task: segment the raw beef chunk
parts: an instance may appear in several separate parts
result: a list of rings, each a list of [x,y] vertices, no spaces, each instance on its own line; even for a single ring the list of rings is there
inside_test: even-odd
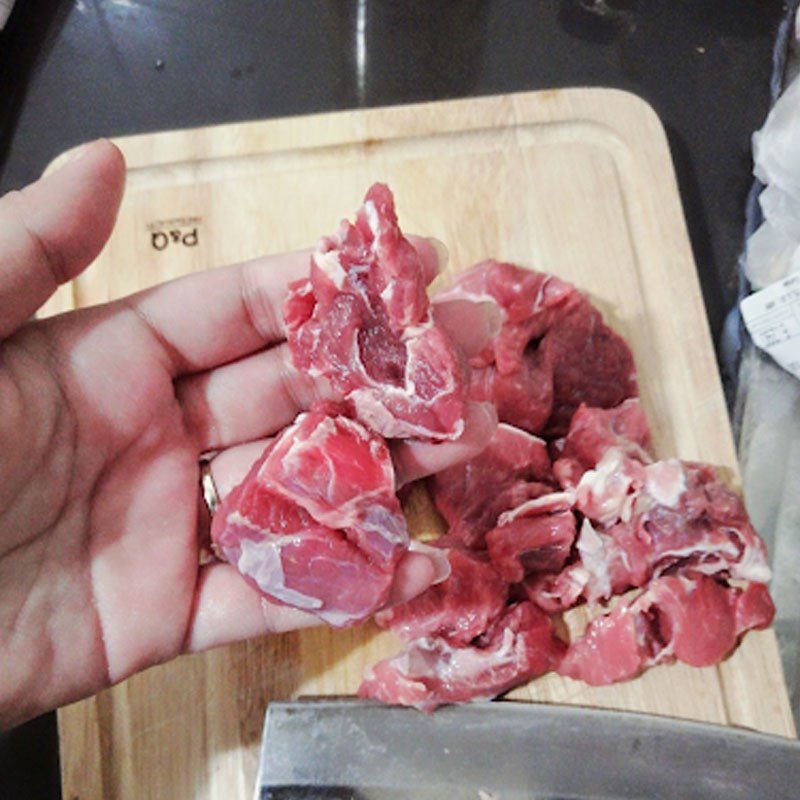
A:
[[[499,373],[505,375],[517,372],[530,343],[543,337],[557,316],[579,300],[579,295],[573,286],[551,275],[488,259],[458,276],[452,287],[434,298],[435,303],[463,300],[497,305],[501,319],[501,328],[490,344],[473,362],[476,368],[495,364]]]
[[[433,586],[414,599],[379,612],[375,618],[378,625],[389,629],[406,641],[427,637],[443,638],[455,645],[466,644],[484,632],[503,611],[508,597],[508,586],[495,572],[485,556],[467,552],[451,547],[447,551],[451,569],[449,577],[441,583]]]
[[[360,696],[414,707],[429,712],[443,704],[490,699],[555,667],[564,653],[564,643],[553,634],[551,622],[547,615],[528,602],[522,602],[508,607],[503,616],[496,620],[486,633],[472,644],[457,646],[442,638],[427,637],[412,641],[395,657],[380,662],[368,670],[359,691]]]
[[[470,388],[470,397],[474,400],[494,403],[500,420],[507,422],[527,431],[538,433],[543,431],[552,413],[553,403],[553,392],[552,371],[542,355],[534,351],[523,354],[518,370],[505,375],[500,373],[495,365],[491,364],[485,367],[473,366],[471,371]]]
[[[583,403],[574,414],[565,438],[554,443],[558,456],[553,466],[556,478],[563,487],[574,488],[586,470],[594,469],[610,448],[622,451],[623,455],[646,464],[653,460],[649,454],[650,432],[644,411],[638,398],[630,398],[616,407],[608,409],[592,408]]]
[[[335,236],[323,238],[312,257],[310,277],[292,284],[284,309],[288,340],[295,366],[312,376],[326,376],[336,391],[346,399],[358,420],[385,437],[411,437],[445,440],[457,439],[463,431],[467,381],[464,361],[444,330],[433,321],[426,293],[428,279],[417,252],[398,227],[392,194],[386,186],[377,183],[368,192],[354,224],[344,221]]]
[[[213,518],[212,537],[216,550],[262,592],[274,600],[313,613],[332,625],[348,625],[368,617],[386,602],[397,562],[407,549],[409,541],[406,525],[396,496],[393,466],[385,442],[356,421],[318,411],[301,415],[266,450],[242,483],[231,492]]]
[[[568,557],[575,535],[575,518],[571,510],[569,499],[565,493],[553,493],[530,501],[500,515],[497,526],[486,535],[486,542],[491,562],[499,575],[510,583],[521,582],[530,572],[549,573],[560,571]]]
[[[650,665],[677,660],[698,667],[716,664],[733,650],[740,636],[748,630],[768,627],[774,615],[774,609],[765,586],[751,583],[744,588],[725,586],[706,576],[667,576],[655,580],[634,600],[620,602],[610,613],[591,622],[583,635],[572,643],[558,668],[560,674],[582,680],[592,685],[602,685],[634,677]]]
[[[528,598],[547,611],[554,612],[565,610],[585,600],[592,604],[602,601],[631,588],[644,585],[653,573],[650,554],[647,544],[636,537],[633,528],[628,525],[613,526],[607,533],[596,530],[588,519],[584,518],[577,541],[577,559],[557,575],[535,574],[524,582]]]
[[[604,408],[612,408],[624,400],[637,394],[634,363],[630,349],[621,337],[605,325],[599,312],[583,295],[580,301],[557,317],[540,344],[544,360],[553,369],[553,409],[545,430],[548,435],[558,435],[566,431],[575,412],[581,404]]]
[[[764,583],[769,577],[763,544],[752,528],[741,499],[722,485],[711,466],[674,460],[655,461],[649,451],[650,429],[638,398],[631,352],[584,296],[558,278],[487,261],[463,276],[437,303],[473,301],[494,306],[502,320],[496,336],[485,350],[471,359],[470,397],[495,403],[501,422],[490,445],[473,460],[444,471],[429,480],[432,496],[450,529],[438,545],[464,547],[491,576],[493,605],[485,600],[486,583],[474,573],[476,561],[459,548],[451,582],[430,590],[418,599],[378,616],[407,642],[404,651],[369,670],[360,694],[430,710],[444,703],[490,698],[550,668],[597,685],[633,677],[651,665],[676,659],[699,666],[716,663],[731,651],[744,631],[768,625],[774,612]],[[611,612],[593,621],[570,646],[559,668],[564,644],[554,635],[549,618],[582,603],[600,604],[632,589],[640,589],[637,598],[620,601]],[[507,646],[518,646],[524,631],[523,657],[506,658]],[[501,611],[503,595],[510,604]]]
[[[554,491],[549,484],[552,479],[550,461],[544,441],[517,428],[501,423],[497,428],[492,440],[480,455],[470,461],[453,466],[439,473],[429,481],[435,504],[450,526],[449,537],[460,541],[470,548],[483,548],[486,533],[496,526],[499,515],[529,500]]]
[[[470,392],[473,399],[494,401],[501,420],[533,432],[554,436],[563,435],[580,403],[608,409],[637,394],[634,364],[628,345],[603,322],[600,314],[585,297],[571,285],[553,276],[528,270],[511,264],[486,260],[459,277],[453,287],[435,297],[436,304],[464,300],[496,304],[502,321],[500,331],[485,351],[471,360],[472,372]]]
[[[770,580],[764,545],[752,526],[741,498],[720,482],[712,466],[675,460],[646,463],[625,454],[631,450],[625,442],[611,445],[593,469],[584,471],[574,489],[574,508],[584,517],[577,543],[577,559],[558,575],[537,575],[526,582],[527,597],[551,612],[567,608],[582,598],[593,603],[645,584],[649,580],[667,572],[686,571],[758,582]],[[582,427],[570,428],[565,449],[580,450],[583,432],[595,442],[596,429],[579,421]],[[562,459],[553,468],[563,478]],[[568,484],[578,472],[570,466]],[[584,417],[593,413],[593,409],[584,409]]]
[[[582,293],[557,277],[490,260],[476,266],[436,298],[438,319],[458,320],[468,302],[483,304],[497,326],[491,342],[467,364],[431,312],[425,288],[431,278],[415,249],[399,229],[389,188],[377,183],[370,189],[354,223],[343,222],[335,236],[322,239],[311,260],[309,277],[292,285],[283,312],[294,365],[307,374],[328,379],[339,399],[301,415],[271,443],[213,518],[213,547],[267,597],[342,627],[370,617],[405,641],[403,651],[368,670],[358,694],[431,711],[443,704],[491,698],[550,670],[597,685],[634,677],[653,664],[678,660],[698,667],[714,664],[729,654],[745,631],[768,626],[775,611],[764,583],[769,577],[764,546],[752,527],[741,499],[720,483],[712,466],[651,457],[648,422],[638,400],[632,352]],[[463,434],[466,397],[495,403],[501,423],[482,454],[430,477],[428,487],[450,530],[435,543],[413,545],[449,562],[449,576],[410,601],[386,608],[397,567],[411,545],[396,493],[394,470],[385,437],[451,441]],[[555,616],[583,602],[593,605],[617,602],[568,645],[554,633]],[[636,588],[636,597],[614,598]]]

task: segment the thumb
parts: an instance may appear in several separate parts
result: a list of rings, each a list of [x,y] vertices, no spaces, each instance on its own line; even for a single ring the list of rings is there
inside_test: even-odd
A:
[[[0,341],[14,332],[50,297],[59,285],[77,276],[99,253],[113,229],[124,187],[125,167],[123,156],[117,148],[107,140],[99,140],[83,147],[75,157],[56,172],[21,190],[12,192],[0,198]]]

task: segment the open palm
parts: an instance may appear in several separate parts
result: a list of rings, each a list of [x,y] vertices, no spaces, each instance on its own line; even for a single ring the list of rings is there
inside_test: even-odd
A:
[[[199,491],[200,454],[219,451],[211,466],[222,495],[239,481],[268,438],[328,389],[293,370],[283,338],[280,311],[287,283],[306,273],[309,253],[274,256],[181,279],[116,302],[32,323],[26,321],[61,282],[74,278],[98,253],[113,227],[124,181],[124,160],[111,144],[99,141],[51,177],[0,200],[0,654],[0,728],[88,694],[178,654],[269,631],[284,630],[313,623],[313,617],[265,601],[225,563],[200,564],[199,552],[209,522]],[[476,453],[490,437],[495,419],[484,407],[473,406],[463,440],[448,446],[409,444],[396,450],[396,463],[404,481]],[[422,555],[409,555],[398,572],[394,597],[413,596],[435,577],[435,565]],[[414,240],[427,264],[436,269],[436,252],[422,240]]]

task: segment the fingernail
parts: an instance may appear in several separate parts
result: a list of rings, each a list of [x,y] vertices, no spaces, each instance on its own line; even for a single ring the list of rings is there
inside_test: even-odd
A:
[[[102,141],[108,141],[103,138],[99,138],[83,144],[79,146],[70,153],[66,163],[72,163],[81,159],[97,144]]]
[[[497,406],[493,403],[489,403],[473,401],[472,405],[473,411],[469,416],[469,422],[472,424],[473,434],[479,425],[482,433],[485,431],[493,431],[497,426]]]
[[[489,337],[492,339],[498,335],[501,329],[503,321],[503,312],[497,303],[493,302],[480,302],[481,311],[486,319]]]
[[[451,573],[451,568],[449,560],[447,556],[447,550],[431,546],[417,540],[412,540],[409,547],[409,551],[419,553],[426,556],[432,564],[434,569],[434,577],[430,585],[436,585],[441,583],[447,579]]]
[[[440,240],[434,237],[427,237],[427,241],[436,252],[439,270],[440,273],[444,270],[449,262],[449,252],[447,246]]]
[[[67,163],[72,163],[79,160],[85,156],[94,143],[95,142],[90,142],[82,145],[73,150],[68,156]]]

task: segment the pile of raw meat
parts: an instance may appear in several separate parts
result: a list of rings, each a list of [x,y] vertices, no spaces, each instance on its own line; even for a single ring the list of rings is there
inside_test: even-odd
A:
[[[401,235],[388,187],[373,185],[353,225],[345,221],[335,236],[322,240],[311,261],[309,277],[293,285],[284,309],[288,340],[297,367],[328,379],[341,400],[313,408],[277,437],[215,516],[212,532],[216,550],[269,598],[315,614],[332,625],[351,625],[371,616],[406,642],[402,652],[369,668],[359,694],[430,711],[441,704],[491,698],[550,670],[596,685],[632,678],[651,665],[677,660],[696,666],[713,665],[731,652],[744,632],[769,625],[773,615],[764,547],[750,523],[741,499],[722,485],[711,466],[675,460],[655,461],[650,453],[648,424],[637,396],[635,368],[629,346],[607,326],[585,295],[557,277],[493,261],[477,264],[431,302],[489,304],[497,313],[498,331],[485,350],[467,361],[433,315],[425,287],[430,279],[412,245]],[[396,492],[394,471],[386,439],[455,440],[462,434],[467,400],[494,402],[500,421],[490,445],[477,457],[428,478],[429,490],[449,532],[431,545],[445,553],[451,567],[449,576],[409,602],[385,608],[398,560],[412,547]],[[578,604],[604,605],[614,598],[610,611],[594,618],[582,635],[566,642],[559,615]]]

